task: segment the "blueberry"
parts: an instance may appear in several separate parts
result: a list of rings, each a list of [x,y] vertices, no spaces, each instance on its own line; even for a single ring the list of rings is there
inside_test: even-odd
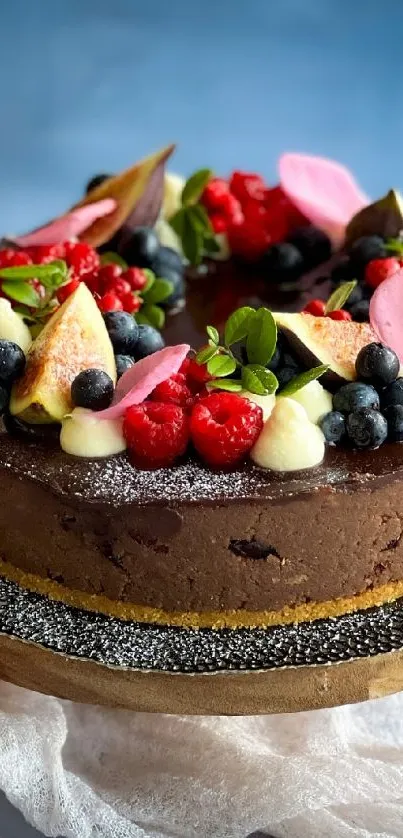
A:
[[[158,238],[154,230],[149,227],[137,227],[131,233],[130,237],[124,243],[120,251],[122,255],[129,265],[151,268],[154,260],[156,257],[160,246]]]
[[[281,389],[287,384],[298,374],[298,369],[294,366],[284,366],[277,370],[275,374],[278,380],[279,384],[279,389]]]
[[[139,327],[133,316],[126,312],[117,311],[115,312],[108,312],[104,314],[104,319],[109,336],[116,354],[120,354],[132,356],[139,336]]]
[[[138,360],[147,356],[161,349],[165,346],[165,342],[158,330],[151,326],[147,325],[139,325],[139,335],[134,354],[135,360]]]
[[[87,194],[94,189],[100,185],[106,180],[113,176],[109,174],[98,174],[91,178],[89,182],[87,183],[85,192]]]
[[[133,366],[134,362],[133,358],[127,355],[117,354],[115,357],[116,368],[117,372],[117,380],[129,369]]]
[[[348,437],[355,447],[360,448],[377,448],[386,440],[388,433],[388,424],[385,418],[380,412],[369,407],[363,407],[349,414],[346,421],[346,425]]]
[[[278,369],[282,361],[282,353],[280,347],[277,345],[270,361],[267,366],[271,371],[276,372]]]
[[[369,300],[363,299],[362,301],[358,302],[351,306],[349,310],[353,320],[357,322],[365,322],[369,320]]]
[[[0,415],[2,415],[8,406],[9,400],[9,390],[5,387],[1,385],[0,386]]]
[[[359,378],[371,383],[376,387],[381,387],[389,384],[396,380],[400,367],[400,363],[398,357],[394,351],[380,343],[373,342],[362,348],[358,354],[355,363],[357,375]]]
[[[165,299],[161,302],[161,306],[170,308],[174,307],[177,303],[185,298],[185,284],[183,275],[172,268],[166,268],[164,274],[158,275],[172,283],[172,291],[169,297]]]
[[[295,373],[296,375],[299,371],[299,365],[293,355],[292,355],[288,352],[284,352],[283,357],[283,365],[287,367],[291,367],[295,369]]]
[[[361,237],[354,242],[350,250],[350,258],[353,265],[359,268],[365,267],[367,263],[374,259],[384,258],[388,255],[385,246],[384,240],[379,235],[369,235]]]
[[[351,311],[352,307],[363,300],[364,296],[364,289],[363,284],[359,283],[353,288],[346,302],[343,307],[347,310]]]
[[[362,408],[372,408],[379,411],[380,401],[378,393],[372,385],[359,382],[351,382],[340,387],[333,397],[333,406],[334,410],[347,414],[358,410]]]
[[[21,348],[13,342],[8,340],[0,340],[0,382],[7,385],[11,383],[21,376],[25,368],[26,358]]]
[[[113,381],[107,373],[102,370],[96,369],[88,369],[79,373],[71,384],[71,395],[74,406],[86,408],[97,411],[107,408],[111,403],[114,391]]]
[[[381,391],[381,403],[382,409],[386,408],[393,405],[403,405],[403,378],[398,378]]]
[[[336,287],[345,282],[349,281],[354,278],[353,274],[354,270],[352,264],[348,258],[344,258],[336,264],[331,273],[331,277],[332,285]]]
[[[341,412],[337,411],[331,411],[323,416],[319,421],[319,425],[324,435],[327,442],[331,444],[337,444],[342,440],[346,433],[345,418]]]
[[[172,271],[183,276],[184,272],[184,265],[183,260],[180,254],[172,248],[164,246],[160,246],[152,263],[152,269],[157,276],[163,278],[167,278],[165,271]]]
[[[313,226],[305,226],[295,231],[289,241],[293,245],[298,249],[301,254],[305,264],[306,269],[310,269],[326,261],[330,258],[332,249],[330,240],[324,232]]]
[[[288,282],[296,280],[302,274],[304,267],[304,263],[302,255],[298,248],[294,245],[288,242],[284,242],[272,246],[266,253],[263,258],[263,263],[268,281],[279,282]]]
[[[399,442],[403,441],[403,404],[389,405],[384,411],[384,416],[387,422],[388,430],[388,438],[390,441]]]

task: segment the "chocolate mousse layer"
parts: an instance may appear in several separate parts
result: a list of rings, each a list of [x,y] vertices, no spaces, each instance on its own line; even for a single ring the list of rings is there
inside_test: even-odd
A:
[[[403,578],[403,448],[398,445],[385,446],[378,451],[363,453],[330,450],[323,465],[302,475],[272,475],[249,466],[229,474],[211,472],[194,462],[158,472],[136,472],[123,455],[109,460],[85,461],[65,455],[55,446],[17,440],[4,433],[0,434],[0,520],[2,561],[24,572],[78,591],[169,613],[203,612],[207,624],[210,614],[231,610],[268,613],[297,605],[350,597]]]

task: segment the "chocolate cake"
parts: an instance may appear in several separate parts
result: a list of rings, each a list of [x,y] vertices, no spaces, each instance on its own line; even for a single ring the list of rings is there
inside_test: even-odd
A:
[[[81,609],[140,623],[195,628],[265,627],[334,617],[394,601],[403,594],[403,549],[402,542],[403,460],[400,443],[385,441],[378,449],[353,450],[351,446],[327,446],[324,461],[305,471],[273,472],[245,460],[228,469],[212,469],[191,449],[172,466],[151,471],[135,468],[125,452],[101,459],[76,458],[60,450],[59,435],[19,421],[17,409],[13,418],[6,412],[0,438],[1,500],[0,506],[1,548],[1,575],[18,586]],[[220,331],[234,308],[267,306],[275,312],[300,312],[312,298],[326,300],[332,287],[331,273],[335,264],[345,263],[345,255],[337,253],[333,260],[301,274],[288,283],[268,282],[267,266],[255,268],[233,260],[206,263],[204,271],[188,271],[185,308],[168,316],[163,332],[167,345],[188,344],[197,351],[206,342],[205,329],[208,323]]]

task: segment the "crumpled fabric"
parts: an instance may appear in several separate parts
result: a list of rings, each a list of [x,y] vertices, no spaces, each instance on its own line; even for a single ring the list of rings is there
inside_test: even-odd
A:
[[[137,713],[77,704],[42,695],[0,682],[0,787],[31,824],[48,836],[80,838],[245,838],[258,829],[280,838],[403,838],[403,694],[352,706],[288,715],[252,717],[185,717]]]

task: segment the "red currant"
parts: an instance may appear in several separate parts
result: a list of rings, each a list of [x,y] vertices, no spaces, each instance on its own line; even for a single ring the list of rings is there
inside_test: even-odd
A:
[[[393,256],[388,258],[383,258],[371,260],[366,266],[365,271],[365,281],[371,288],[375,289],[384,281],[390,277],[400,269],[401,267],[399,260]]]
[[[146,285],[148,280],[146,275],[142,269],[134,267],[129,267],[122,275],[125,280],[129,283],[132,290],[135,291],[141,291]]]
[[[119,298],[113,291],[109,291],[102,296],[97,302],[99,307],[101,311],[105,313],[111,311],[123,311],[123,306],[122,302]]]
[[[100,291],[104,293],[112,288],[113,288],[114,283],[122,274],[122,269],[118,264],[109,263],[101,266],[98,270],[98,279],[99,287]]]
[[[80,284],[80,280],[76,278],[72,278],[70,282],[65,285],[61,286],[57,291],[56,295],[58,300],[60,304],[64,303],[71,294],[78,288]]]
[[[138,312],[142,304],[142,301],[140,297],[131,291],[129,289],[129,292],[120,296],[120,299],[124,310],[132,314]]]
[[[314,316],[321,317],[325,316],[325,301],[318,299],[313,299],[306,305],[304,309],[304,313],[308,313]]]
[[[341,309],[342,310],[334,310],[330,312],[327,316],[333,320],[338,321],[351,321],[352,317],[350,313],[346,311]]]

